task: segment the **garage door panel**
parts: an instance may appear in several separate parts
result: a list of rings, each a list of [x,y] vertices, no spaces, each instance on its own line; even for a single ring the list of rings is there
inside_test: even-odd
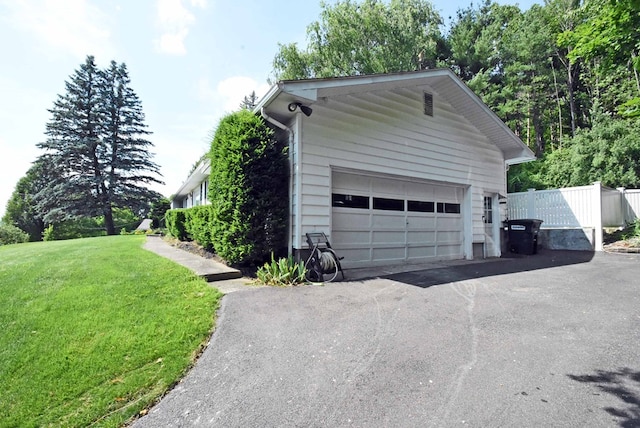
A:
[[[393,247],[389,248],[373,248],[372,253],[372,259],[376,261],[385,262],[403,261],[405,258],[405,251],[404,247]]]
[[[369,247],[365,248],[340,248],[339,253],[340,257],[345,257],[343,258],[352,266],[364,263],[370,262],[371,258],[371,251]]]
[[[333,224],[333,228],[336,230],[348,230],[362,228],[369,228],[370,219],[370,215],[368,211],[359,210],[355,209],[351,210],[345,209],[334,209]]]
[[[390,213],[375,213],[372,218],[372,227],[375,229],[381,228],[386,229],[400,229],[404,230],[405,218],[404,214]]]
[[[332,180],[332,185],[334,189],[358,191],[359,190],[363,190],[369,193],[370,187],[370,178],[366,176],[362,176],[353,174],[335,173],[334,172]]]
[[[446,257],[451,258],[459,258],[460,246],[462,244],[443,245],[439,244],[437,248],[438,256]]]
[[[372,244],[395,244],[404,247],[405,245],[405,235],[404,231],[372,231]]]
[[[416,232],[411,232],[407,234],[407,242],[410,246],[412,244],[435,243],[436,241],[436,231],[414,231]]]
[[[370,230],[364,230],[360,231],[356,230],[338,230],[334,229],[333,237],[331,242],[334,247],[344,247],[356,245],[362,245],[368,247],[370,244]]]
[[[462,235],[461,231],[445,231],[439,230],[437,233],[437,241],[440,243],[461,242],[462,240]]]
[[[436,217],[423,217],[411,216],[407,218],[407,230],[436,230]]]
[[[461,225],[461,216],[456,216],[454,217],[441,217],[437,218],[436,225],[436,229],[441,230],[459,230]]]
[[[421,246],[415,247],[409,246],[407,250],[407,257],[411,260],[429,258],[435,258],[437,255],[435,244],[430,246]]]

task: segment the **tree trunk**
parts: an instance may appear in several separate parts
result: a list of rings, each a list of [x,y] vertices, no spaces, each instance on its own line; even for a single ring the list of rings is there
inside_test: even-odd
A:
[[[110,204],[104,209],[105,228],[106,228],[107,235],[114,235],[116,234],[112,210]]]
[[[558,83],[557,81],[555,68],[553,64],[553,59],[550,60],[553,74],[555,92],[556,100],[558,108],[558,136],[557,141],[560,148],[562,147],[563,128],[562,119],[562,108],[559,96]]]
[[[576,107],[574,91],[574,87],[575,83],[573,66],[570,61],[567,61],[567,68],[568,78],[567,83],[569,99],[570,113],[571,123],[572,137],[576,136],[575,135],[576,129]]]

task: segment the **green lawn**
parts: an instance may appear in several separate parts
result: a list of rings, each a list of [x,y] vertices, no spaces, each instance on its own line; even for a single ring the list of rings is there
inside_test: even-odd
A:
[[[114,236],[73,240],[0,246],[0,388],[0,426],[120,426],[157,399],[183,375],[211,334],[220,294],[186,269],[143,249],[144,236]]]

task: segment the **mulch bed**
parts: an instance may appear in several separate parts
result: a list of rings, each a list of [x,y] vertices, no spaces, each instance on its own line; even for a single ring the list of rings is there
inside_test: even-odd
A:
[[[174,238],[164,237],[165,241],[175,247],[207,259],[211,259],[228,266],[240,270],[244,277],[252,278],[256,278],[257,266],[243,266],[230,264],[221,258],[214,252],[205,248],[193,241],[180,241]]]

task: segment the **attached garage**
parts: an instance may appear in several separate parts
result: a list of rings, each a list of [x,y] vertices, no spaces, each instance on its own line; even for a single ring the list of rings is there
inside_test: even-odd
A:
[[[380,75],[278,82],[254,109],[277,131],[277,137],[288,142],[290,161],[290,249],[293,254],[302,255],[307,249],[305,233],[320,232],[327,233],[345,268],[500,256],[500,221],[505,216],[498,201],[506,192],[506,166],[535,159],[533,153],[517,136],[513,134],[451,70],[441,69]]]
[[[425,181],[411,181],[362,173],[332,172],[332,223],[331,234],[334,246],[345,258],[344,267],[359,267],[405,263],[415,263],[439,260],[460,259],[464,257],[463,242],[463,199],[464,191],[461,187],[430,183]]]

